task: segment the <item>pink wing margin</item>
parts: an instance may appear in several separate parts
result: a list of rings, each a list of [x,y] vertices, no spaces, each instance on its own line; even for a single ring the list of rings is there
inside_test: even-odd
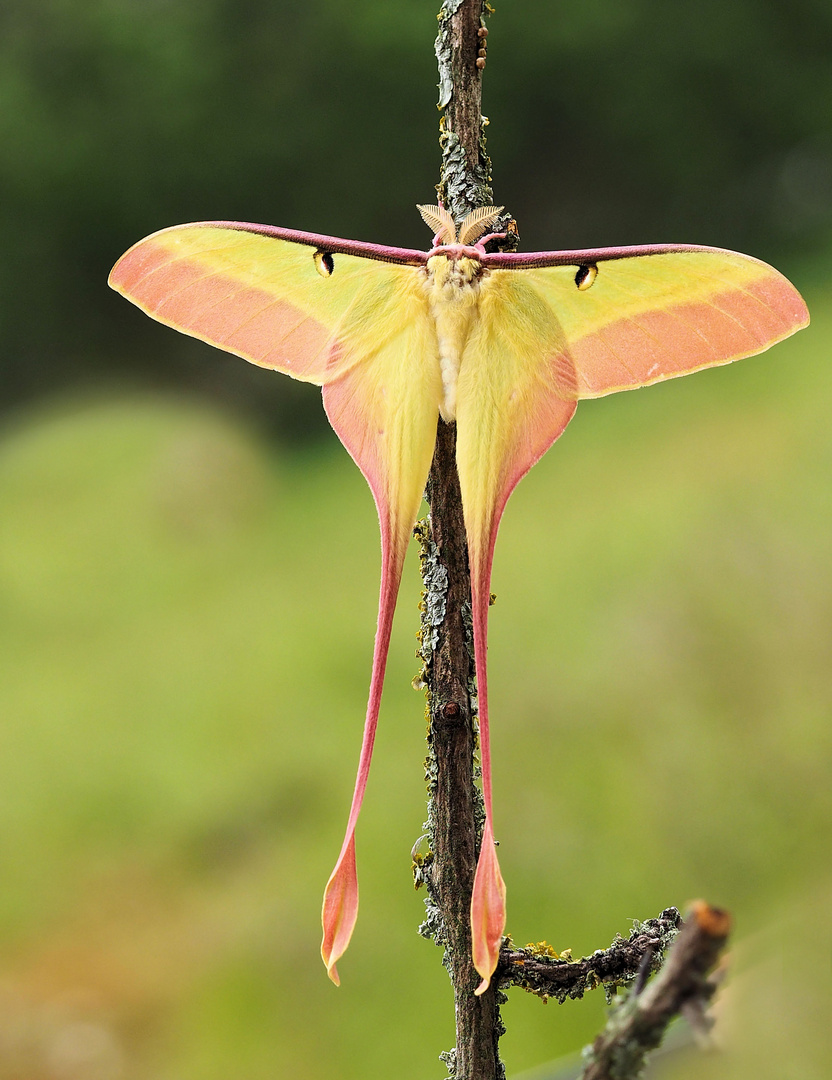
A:
[[[760,353],[808,324],[810,315],[802,298],[789,280],[768,264],[748,256],[723,249],[693,245],[646,245],[642,246],[539,253],[485,255],[485,263],[490,269],[528,271],[528,279],[553,308],[564,326],[577,379],[577,396],[584,399],[643,386]],[[598,277],[585,292],[571,286],[568,274],[546,275],[546,268],[595,267]]]
[[[204,262],[177,251],[177,240],[187,229],[250,234],[337,255],[344,254],[402,267],[424,266],[428,253],[249,223],[214,221],[162,230],[135,245],[115,265],[109,283],[157,320],[260,364],[324,386],[324,400],[331,423],[368,480],[378,508],[382,537],[382,574],[372,679],[357,779],[344,844],[324,896],[322,954],[331,978],[338,982],[336,962],[348,944],[358,910],[354,832],[368,776],[402,561],[430,461],[438,409],[438,389],[414,368],[415,386],[399,381],[394,366],[340,371],[334,361],[340,346],[326,320],[295,307],[275,289],[270,296],[267,272],[255,288],[226,265],[213,274]],[[668,244],[523,254],[482,253],[483,266],[492,271],[519,270],[540,270],[637,260],[660,280],[667,281],[663,256],[693,255],[718,256],[738,269],[735,278],[728,272],[691,300],[681,294],[654,305],[620,303],[572,328],[565,324],[566,349],[551,356],[574,380],[567,393],[559,376],[508,440],[510,454],[494,466],[489,495],[465,509],[473,573],[475,641],[479,688],[483,782],[487,819],[471,910],[475,957],[485,990],[496,962],[505,919],[505,892],[493,844],[486,666],[487,613],[492,558],[498,523],[512,488],[570,421],[577,400],[643,385],[759,352],[808,323],[807,307],[791,284],[766,263],[717,248]],[[400,425],[382,449],[367,433],[389,430]],[[467,437],[486,421],[473,410],[466,420]],[[394,385],[399,395],[394,413],[380,404]],[[545,279],[541,293],[558,315],[557,296],[548,297]],[[466,485],[469,495],[476,489],[475,469]],[[472,448],[468,456],[473,463],[486,455]],[[420,350],[403,350],[403,365]],[[401,424],[403,413],[419,418]]]
[[[505,889],[499,869],[492,832],[491,765],[486,666],[488,611],[492,562],[499,520],[514,486],[569,424],[578,399],[641,386],[758,353],[807,324],[807,306],[789,281],[767,264],[732,252],[692,245],[656,245],[563,252],[483,255],[483,263],[493,271],[518,270],[516,278],[543,299],[563,329],[563,347],[548,350],[553,377],[547,387],[541,381],[528,396],[528,414],[521,411],[506,425],[512,400],[523,401],[523,393],[504,394],[503,411],[488,424],[480,412],[468,411],[460,380],[458,415],[460,424],[457,450],[470,555],[483,785],[486,819],[471,905],[471,924],[475,967],[483,979],[475,994],[484,992],[496,967],[505,923]],[[583,304],[578,275],[535,273],[552,267],[585,268],[620,261],[623,273],[599,271],[599,280],[608,283]],[[519,325],[490,351],[506,363],[513,343],[522,337]],[[502,449],[501,460],[488,463],[489,446],[496,432]],[[509,304],[503,320],[508,326],[513,312],[526,306],[520,290],[515,304]],[[545,369],[543,354],[534,366],[536,377]],[[479,403],[489,398],[484,386],[475,394]],[[655,303],[651,303],[651,279],[655,277]],[[488,488],[487,496],[476,497],[480,488]],[[518,367],[516,388],[522,384]],[[492,437],[483,440],[483,427]]]
[[[419,360],[425,327],[416,317],[422,286],[408,268],[423,266],[428,256],[422,252],[255,224],[214,220],[161,230],[135,245],[115,264],[109,284],[158,321],[259,364],[323,386],[324,405],[333,428],[368,480],[377,506],[381,530],[382,563],[379,605],[370,690],[356,781],[343,846],[324,894],[322,956],[331,980],[338,983],[337,961],[349,943],[358,912],[355,830],[366,787],[377,725],[392,623],[404,556],[421,499],[433,450],[441,389],[438,371],[433,376]],[[336,256],[335,273],[322,279],[311,258],[297,260],[297,245]],[[370,298],[374,331],[368,345],[364,320],[359,318],[359,338],[350,335],[350,310]],[[367,265],[338,270],[338,254],[368,259]],[[274,245],[260,243],[259,238],[280,242]]]

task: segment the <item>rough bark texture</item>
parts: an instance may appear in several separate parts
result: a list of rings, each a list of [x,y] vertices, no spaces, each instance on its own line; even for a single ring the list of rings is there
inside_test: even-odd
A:
[[[440,143],[442,151],[441,180],[438,189],[440,199],[458,223],[472,209],[493,203],[490,184],[490,162],[486,154],[483,133],[481,93],[483,67],[476,66],[480,51],[485,51],[486,38],[480,35],[488,8],[482,0],[448,0],[440,12],[436,51],[439,69],[439,107],[445,111],[440,124]]]
[[[479,998],[473,994],[480,980],[471,961],[470,902],[478,852],[482,810],[481,797],[475,782],[475,730],[471,696],[475,693],[467,547],[455,457],[456,427],[439,419],[436,447],[428,484],[429,536],[422,536],[427,609],[431,617],[429,651],[423,634],[430,721],[428,772],[431,795],[428,826],[432,855],[424,876],[429,889],[428,916],[424,928],[444,949],[455,998],[456,1048],[443,1056],[454,1080],[495,1080],[504,1076],[496,1048],[501,1028],[495,984]],[[476,62],[484,40],[479,32],[483,24],[483,0],[449,0],[440,13],[436,47],[440,78],[440,105],[445,111],[441,126],[442,166],[440,198],[458,221],[474,207],[491,203],[488,169],[481,138],[481,69]]]
[[[632,1080],[641,1074],[647,1053],[659,1046],[672,1019],[681,1014],[687,1019],[695,1034],[706,1034],[710,1024],[705,1011],[718,983],[708,976],[727,940],[731,921],[729,914],[698,900],[693,906],[659,974],[644,987],[638,982],[632,992],[611,1014],[605,1029],[584,1052],[587,1063],[580,1080]]]
[[[480,980],[471,958],[470,906],[483,813],[480,793],[475,783],[474,753],[476,740],[471,698],[474,677],[470,614],[470,584],[461,498],[455,462],[456,428],[440,420],[428,491],[431,513],[427,553],[423,545],[423,568],[429,562],[433,573],[426,597],[427,611],[444,610],[441,622],[433,626],[433,648],[427,675],[430,721],[428,771],[431,795],[428,825],[432,856],[426,876],[429,893],[429,912],[423,932],[431,934],[445,950],[445,963],[453,984],[457,1040],[455,1050],[444,1056],[454,1080],[490,1080],[504,1075],[497,1053],[497,1040],[502,1032],[495,984],[479,998],[473,994]]]
[[[636,923],[627,939],[618,936],[608,948],[579,959],[557,954],[544,944],[518,949],[512,946],[503,947],[495,979],[501,987],[518,986],[546,1000],[553,998],[560,1003],[570,999],[581,998],[587,991],[603,986],[609,1001],[619,988],[643,984],[649,975],[661,967],[665,952],[678,933],[682,923],[681,915],[674,906],[663,911],[657,918]]]

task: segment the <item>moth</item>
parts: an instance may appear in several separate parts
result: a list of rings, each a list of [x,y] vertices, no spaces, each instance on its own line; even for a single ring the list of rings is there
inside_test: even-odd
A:
[[[491,568],[498,526],[507,500],[520,479],[563,432],[581,400],[647,385],[759,353],[808,324],[807,306],[790,282],[764,262],[731,251],[690,245],[661,245],[531,253],[487,252],[486,245],[505,236],[489,233],[503,207],[475,209],[458,225],[441,205],[417,208],[435,236],[427,253],[254,224],[214,221],[167,228],[140,241],[116,263],[109,284],[155,319],[259,365],[321,386],[328,420],[369,483],[381,525],[381,586],[370,690],[356,784],[343,845],[324,895],[322,955],[332,981],[339,982],[336,964],[349,943],[359,907],[354,835],[370,765],[393,615],[405,551],[420,507],[440,420],[457,426],[456,454],[469,552],[485,822],[471,905],[472,959],[486,990],[497,963],[505,922],[505,891],[494,844],[486,657]]]

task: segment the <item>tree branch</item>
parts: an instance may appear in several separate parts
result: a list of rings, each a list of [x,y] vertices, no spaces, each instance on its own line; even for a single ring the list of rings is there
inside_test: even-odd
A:
[[[438,189],[440,199],[458,223],[469,211],[478,207],[491,205],[493,197],[490,185],[490,161],[486,153],[481,98],[484,58],[478,54],[486,52],[487,32],[483,21],[490,10],[486,0],[446,0],[438,16],[439,29],[435,47],[438,62],[440,95],[438,107],[445,111],[440,123],[440,144],[442,152],[441,180]]]
[[[638,980],[629,996],[612,1011],[605,1029],[585,1051],[587,1062],[580,1080],[633,1080],[640,1075],[647,1053],[659,1046],[672,1019],[681,1013],[687,1018],[696,1032],[705,1032],[709,1024],[704,1012],[716,988],[716,980],[707,978],[727,940],[731,920],[729,914],[698,900],[693,906],[659,974],[642,989]]]
[[[520,949],[503,947],[495,978],[501,988],[516,985],[547,1000],[552,997],[560,1003],[568,999],[581,998],[585,992],[603,985],[609,1001],[617,988],[636,983],[661,967],[665,951],[677,935],[682,924],[681,915],[674,906],[663,911],[657,918],[636,924],[626,940],[618,935],[607,950],[599,950],[579,960],[557,955],[545,943]]]
[[[427,916],[420,931],[442,945],[454,992],[457,1047],[443,1057],[454,1080],[499,1080],[505,1075],[497,1053],[497,1041],[502,1031],[495,985],[479,997],[473,994],[480,980],[471,958],[470,905],[483,816],[481,796],[475,782],[474,758],[476,734],[472,700],[476,693],[473,658],[470,586],[466,537],[456,462],[456,426],[440,420],[426,495],[431,509],[427,528],[417,529],[422,545],[422,565],[425,588],[422,627],[423,680],[428,687],[429,749],[427,764],[429,799],[427,828],[431,853],[419,871],[428,887]],[[458,222],[473,208],[491,203],[481,117],[481,32],[486,6],[483,0],[448,0],[440,13],[436,50],[439,63],[442,161],[440,198]]]

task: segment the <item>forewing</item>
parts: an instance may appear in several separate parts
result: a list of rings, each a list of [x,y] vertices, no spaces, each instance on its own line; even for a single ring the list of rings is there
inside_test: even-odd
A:
[[[493,265],[516,268],[536,293],[552,307],[565,333],[576,374],[578,397],[588,398],[639,387],[759,353],[808,324],[808,311],[796,288],[774,268],[747,256],[720,249],[670,247],[617,249],[546,255],[498,256]],[[586,288],[587,275],[597,268],[593,282]],[[564,265],[566,255],[575,261]]]
[[[357,303],[371,293],[389,301],[397,294],[402,280],[414,274],[413,266],[425,258],[421,253],[254,225],[208,222],[165,229],[139,242],[118,261],[110,276],[110,285],[158,321],[264,367],[273,368],[301,380],[321,384],[337,374],[332,356],[344,355],[343,322]]]

